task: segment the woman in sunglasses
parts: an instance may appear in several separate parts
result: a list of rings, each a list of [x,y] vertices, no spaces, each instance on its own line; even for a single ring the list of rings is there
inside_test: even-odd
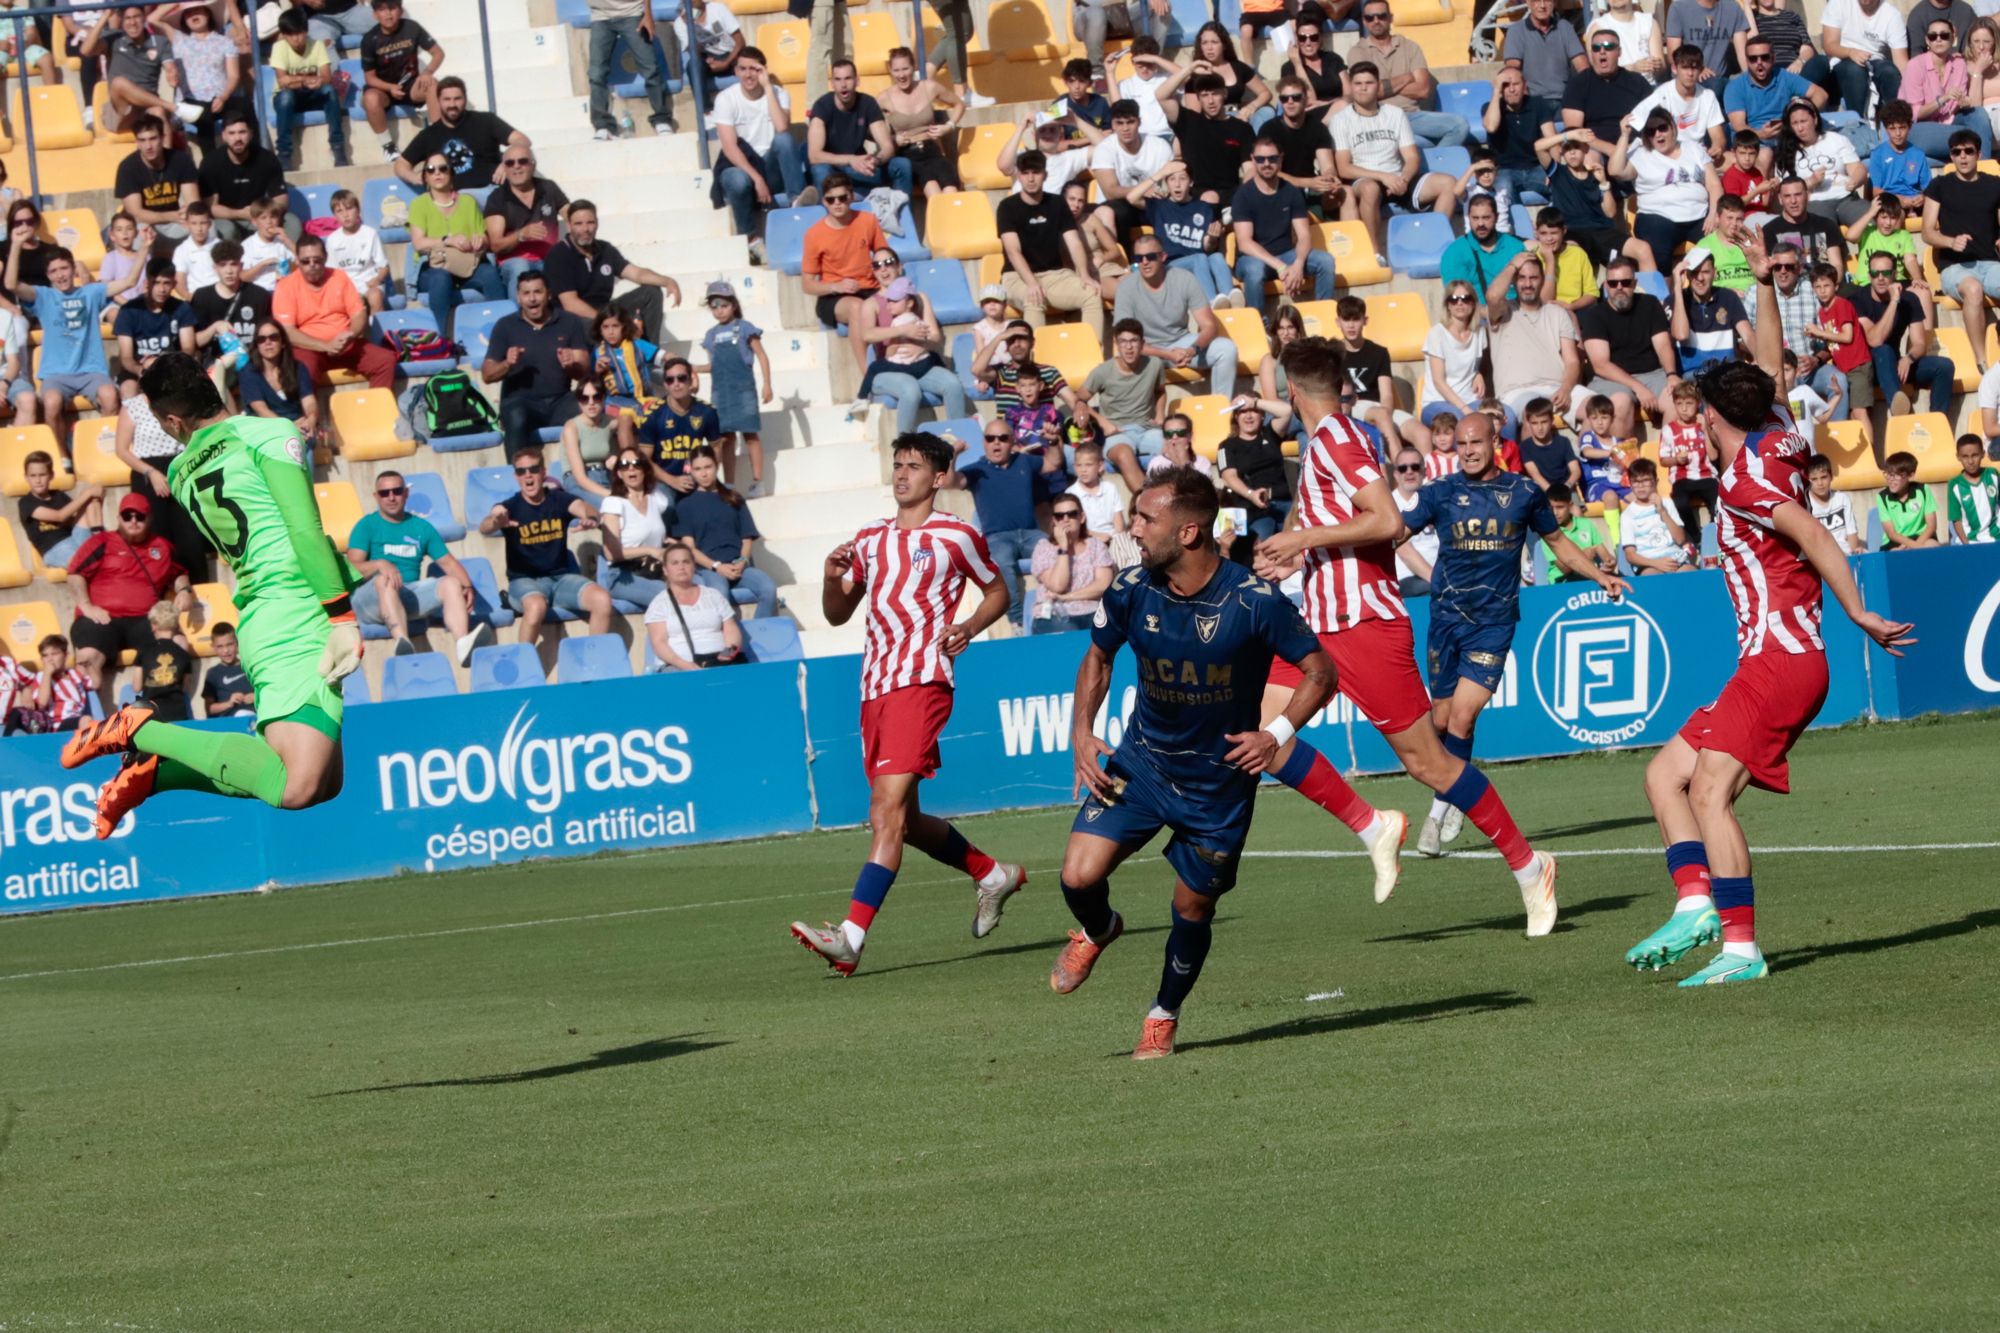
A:
[[[426,192],[411,202],[408,214],[411,252],[421,257],[417,283],[440,329],[449,332],[461,290],[469,288],[488,301],[504,299],[507,289],[488,253],[489,243],[484,217],[476,198],[457,189],[449,161],[441,154],[428,157],[422,167]]]
[[[901,261],[886,244],[872,252],[871,263],[877,289],[863,296],[857,317],[850,327],[850,337],[864,365],[864,373],[873,372],[869,396],[885,396],[893,403],[898,435],[915,430],[927,393],[937,398],[949,420],[972,415],[959,375],[941,360],[946,341],[929,302],[918,290],[909,292],[909,311],[917,319],[897,327],[886,292],[893,283],[905,279]],[[876,369],[867,362],[880,359],[891,342],[921,347],[925,358],[912,364],[923,367],[912,374],[885,364]]]
[[[315,385],[308,370],[294,356],[282,327],[268,318],[258,324],[237,379],[238,394],[247,414],[296,421],[302,438],[315,442],[319,437],[318,406]]]
[[[1444,297],[1445,321],[1433,326],[1423,344],[1427,373],[1419,417],[1426,430],[1438,414],[1449,411],[1462,418],[1474,411],[1487,392],[1486,364],[1489,347],[1488,327],[1471,283],[1460,279],[1447,284]]]
[[[1052,535],[1038,542],[1031,556],[1031,569],[1040,592],[1036,608],[1035,627],[1039,632],[1089,629],[1114,572],[1114,563],[1107,545],[1088,533],[1081,503],[1066,492],[1057,496],[1050,510]]]
[[[1294,45],[1287,58],[1290,69],[1307,84],[1307,112],[1323,111],[1345,98],[1343,77],[1346,65],[1341,56],[1329,50],[1323,26],[1327,17],[1318,5],[1310,1],[1300,6],[1295,23]]]
[[[635,430],[632,417],[622,412],[613,413],[604,385],[586,379],[573,392],[580,412],[564,424],[562,434],[562,457],[570,484],[599,497],[613,495],[610,461],[613,455],[635,448]]]
[[[1672,265],[1682,244],[1692,245],[1715,226],[1715,208],[1721,194],[1720,178],[1706,157],[1681,139],[1673,113],[1656,106],[1647,116],[1635,139],[1630,122],[1624,123],[1606,171],[1612,178],[1635,182],[1637,207],[1631,236],[1623,251],[1643,269],[1653,270]]]
[[[1437,556],[1439,540],[1434,528],[1427,527],[1396,547],[1399,592],[1406,597],[1429,595],[1431,571]],[[1400,511],[1407,514],[1417,506],[1419,492],[1427,479],[1425,457],[1415,449],[1406,445],[1399,450],[1392,465],[1393,490],[1392,497]]]
[[[1909,105],[1913,120],[1909,142],[1937,164],[1947,162],[1949,137],[1954,128],[1970,129],[1980,137],[1980,158],[1992,156],[1991,125],[1982,105],[1983,89],[1975,86],[1971,65],[1965,55],[1959,53],[1956,29],[1948,17],[1931,17],[1924,26],[1924,51],[1911,54],[1897,97]]]
[[[606,558],[612,567],[605,585],[615,600],[646,607],[667,590],[663,562],[669,542],[667,528],[675,504],[671,492],[653,478],[650,462],[640,451],[628,445],[619,449],[610,469],[610,482],[599,510]]]

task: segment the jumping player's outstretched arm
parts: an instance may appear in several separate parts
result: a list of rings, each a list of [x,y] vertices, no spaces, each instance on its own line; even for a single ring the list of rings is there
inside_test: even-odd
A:
[[[1811,516],[1804,506],[1792,501],[1775,506],[1771,514],[1773,527],[1796,544],[1805,560],[1809,563],[1850,620],[1892,656],[1902,656],[1900,649],[1918,642],[1910,634],[1914,624],[1891,622],[1865,609],[1846,556],[1827,529]]]
[[[1094,721],[1108,694],[1112,666],[1113,652],[1093,642],[1086,651],[1079,668],[1074,691],[1071,746],[1076,781],[1073,794],[1086,790],[1105,803],[1114,802],[1119,794],[1116,779],[1098,762],[1112,754],[1112,749],[1097,737],[1093,729]]]
[[[308,473],[293,460],[259,450],[254,453],[258,468],[279,510],[299,570],[334,625],[320,663],[320,675],[329,682],[338,681],[359,668],[362,654],[361,638],[349,598],[349,589],[344,571],[321,522]]]
[[[1774,379],[1779,379],[1784,348],[1782,325],[1774,286],[1770,274],[1770,261],[1761,237],[1755,228],[1741,227],[1738,235],[1732,238],[1742,251],[1754,278],[1757,290],[1752,349],[1754,362]]]

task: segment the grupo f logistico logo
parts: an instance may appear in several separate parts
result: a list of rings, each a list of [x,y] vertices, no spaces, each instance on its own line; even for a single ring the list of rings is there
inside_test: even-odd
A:
[[[497,750],[483,744],[384,753],[377,762],[381,810],[438,808],[458,802],[481,805],[498,795],[520,801],[535,814],[548,814],[579,790],[599,793],[684,783],[694,771],[686,730],[679,726],[532,736],[537,717],[523,704],[507,727]]]
[[[1671,658],[1664,632],[1650,614],[1633,602],[1617,603],[1594,587],[1568,598],[1542,629],[1535,646],[1531,667],[1537,699],[1548,716],[1575,742],[1591,745],[1623,745],[1641,737],[1666,697],[1671,677]]]

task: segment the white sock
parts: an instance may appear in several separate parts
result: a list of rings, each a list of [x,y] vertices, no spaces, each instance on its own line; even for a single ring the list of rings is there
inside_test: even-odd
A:
[[[1541,875],[1541,858],[1533,855],[1524,866],[1512,872],[1519,886],[1525,890],[1533,887],[1539,882]]]
[[[393,150],[395,146],[394,134],[383,134],[380,139],[381,146],[386,150]]]
[[[865,940],[866,930],[851,920],[845,920],[841,925],[840,929],[850,948],[858,952],[862,947]]]
[[[1677,902],[1675,909],[1675,914],[1703,911],[1712,908],[1713,902],[1709,895],[1704,894],[1680,898]]]
[[[1440,796],[1435,796],[1428,817],[1441,823],[1453,807]]]
[[[983,877],[977,881],[978,887],[985,889],[997,889],[1005,883],[1008,877],[1008,867],[996,862],[993,868]]]
[[[1369,824],[1358,832],[1358,836],[1366,847],[1372,849],[1385,830],[1385,823],[1378,811],[1372,815]]]
[[[1762,956],[1758,945],[1753,941],[1747,942],[1725,942],[1722,951],[1725,956],[1754,959]]]
[[[1177,1020],[1177,1012],[1167,1011],[1156,1004],[1149,1009],[1147,1017],[1150,1020]]]

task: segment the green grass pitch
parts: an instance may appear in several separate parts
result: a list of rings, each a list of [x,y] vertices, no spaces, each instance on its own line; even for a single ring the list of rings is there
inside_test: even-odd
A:
[[[1045,975],[1070,922],[1055,888],[1066,810],[965,820],[975,842],[1034,873],[996,935],[975,944],[969,886],[919,857],[905,867],[854,979],[841,982],[786,935],[789,919],[839,917],[865,840],[860,832],[0,922],[0,1329],[594,1329],[1993,1328],[2000,1320],[1994,1151],[2000,1120],[2000,840],[1993,819],[2000,717],[1812,735],[1795,754],[1795,795],[1744,802],[1757,863],[1769,982],[1691,993],[1672,986],[1706,951],[1666,974],[1633,975],[1621,954],[1663,917],[1672,896],[1639,788],[1644,754],[1498,767],[1496,781],[1531,836],[1566,859],[1558,933],[1525,941],[1516,887],[1495,859],[1408,860],[1399,894],[1375,907],[1361,860],[1280,854],[1352,849],[1350,834],[1287,791],[1264,798],[1241,886],[1228,897],[1173,1060],[1135,1066],[1126,1058],[1157,980],[1171,876],[1157,859],[1126,868],[1113,889],[1133,928],[1077,995],[1053,996]],[[1420,814],[1426,794],[1385,778],[1363,794]]]

